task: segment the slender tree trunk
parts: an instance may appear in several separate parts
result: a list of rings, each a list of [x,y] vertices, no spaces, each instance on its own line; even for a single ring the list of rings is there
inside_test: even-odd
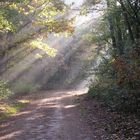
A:
[[[116,25],[117,27],[117,47],[119,52],[119,56],[120,55],[124,54],[123,43],[122,32],[120,26],[121,25]],[[117,24],[118,24],[118,23],[117,22]]]
[[[123,13],[125,20],[126,24],[128,28],[130,38],[133,44],[134,42],[135,44],[135,39],[133,33],[130,22],[128,17],[127,10],[126,12],[124,4],[122,0],[119,0],[121,5],[122,11],[123,9]]]
[[[114,32],[114,29],[112,19],[111,17],[108,17],[109,25],[111,38],[112,40],[112,45],[115,50],[115,53],[117,48],[116,40]],[[109,9],[111,5],[109,0],[107,0],[107,6]]]

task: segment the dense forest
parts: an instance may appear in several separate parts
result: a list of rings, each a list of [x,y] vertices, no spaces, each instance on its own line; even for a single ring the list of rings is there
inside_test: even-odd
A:
[[[88,89],[85,99],[90,101],[88,103],[96,101],[103,103],[103,107],[106,107],[111,112],[119,113],[121,117],[116,119],[118,121],[113,123],[114,127],[116,127],[115,132],[109,139],[114,140],[136,140],[140,139],[139,128],[140,102],[140,0],[83,0],[79,1],[47,0],[1,0],[0,3],[0,121],[5,120],[11,116],[16,114],[27,105],[31,102],[27,100],[17,100],[17,99],[32,95],[33,93],[41,95],[40,91],[67,90],[75,89],[76,90],[81,90],[86,87]],[[52,137],[53,140],[61,139]],[[76,6],[74,5],[80,2],[80,5]],[[103,140],[100,137],[95,139]],[[70,140],[80,140],[71,138]],[[112,133],[110,129],[108,133]],[[121,137],[124,132],[123,138]]]
[[[140,17],[140,5],[139,1],[124,0],[124,1],[120,0],[116,1],[111,1],[107,0],[107,10],[103,18],[100,26],[100,30],[95,30],[96,36],[93,30],[93,37],[91,32],[90,38],[91,36],[91,41],[97,41],[101,46],[106,48],[105,54],[103,54],[99,64],[95,69],[96,80],[95,81],[89,92],[95,92],[99,98],[105,98],[109,104],[120,108],[121,106],[123,110],[127,111],[131,111],[139,114],[139,88],[140,86],[139,68],[140,63],[139,60],[140,49],[139,51],[140,43],[140,21],[139,23]]]

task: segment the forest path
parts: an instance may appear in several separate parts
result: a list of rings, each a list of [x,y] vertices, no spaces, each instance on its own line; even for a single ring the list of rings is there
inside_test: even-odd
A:
[[[64,91],[44,91],[39,94],[35,94],[26,98],[32,99],[31,103],[23,110],[15,116],[12,117],[0,125],[0,140],[99,140],[103,140],[105,139],[104,134],[105,132],[102,134],[99,133],[103,130],[99,130],[101,129],[95,131],[91,129],[91,127],[82,119],[81,118],[81,113],[78,101],[79,96],[80,96],[85,93],[82,91],[70,90]],[[100,120],[96,120],[96,122],[100,122]],[[96,136],[100,134],[100,137]]]

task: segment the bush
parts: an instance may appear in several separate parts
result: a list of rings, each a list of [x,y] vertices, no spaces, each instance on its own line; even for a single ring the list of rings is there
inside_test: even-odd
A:
[[[40,87],[39,85],[34,85],[30,83],[18,82],[19,83],[14,83],[16,84],[12,85],[13,92],[14,90],[15,94],[20,95],[25,95],[30,93],[33,92],[37,91]]]
[[[12,93],[12,92],[9,87],[8,83],[2,80],[0,80],[0,99],[5,99],[9,97]]]
[[[140,110],[140,103],[139,105],[140,97],[140,92],[139,88],[135,88],[138,86],[133,82],[133,88],[132,89],[130,85],[131,84],[127,83],[131,81],[127,78],[128,79],[122,78],[120,83],[120,77],[124,77],[124,75],[129,74],[129,77],[134,75],[127,72],[128,73],[121,73],[118,69],[114,67],[114,61],[110,60],[112,58],[109,58],[109,59],[105,61],[103,60],[99,65],[96,72],[95,71],[96,78],[89,88],[89,94],[93,97],[97,99],[99,99],[105,102],[106,104],[114,109],[117,109],[128,112],[133,112],[139,114]],[[136,79],[137,81],[136,83],[139,85],[138,79]],[[124,68],[125,66],[123,63],[122,67]],[[120,63],[119,65],[119,69],[121,67]]]

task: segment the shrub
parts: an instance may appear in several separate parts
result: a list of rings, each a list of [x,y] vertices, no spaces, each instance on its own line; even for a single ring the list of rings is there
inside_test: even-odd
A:
[[[15,93],[15,94],[20,95],[25,95],[30,93],[33,92],[38,91],[36,90],[40,88],[40,86],[38,85],[34,85],[30,83],[18,82],[19,83],[14,83],[16,84],[12,85],[12,88]]]
[[[89,89],[89,94],[93,97],[97,99],[99,99],[105,102],[106,104],[115,109],[117,109],[128,112],[134,112],[138,114],[139,114],[140,110],[140,104],[139,106],[140,96],[140,91],[137,85],[139,85],[139,78],[136,78],[137,82],[133,81],[135,82],[129,80],[128,77],[128,76],[130,77],[134,76],[134,74],[130,74],[128,70],[129,70],[127,67],[127,73],[125,69],[123,72],[124,67],[126,66],[125,64],[121,65],[120,66],[120,62],[117,66],[119,67],[119,71],[118,68],[114,67],[114,61],[110,60],[112,58],[109,58],[109,59],[100,63],[95,73],[96,77],[96,79],[91,85]],[[126,80],[125,78],[122,79],[125,75],[128,75]],[[133,86],[131,86],[130,87],[130,82],[132,83],[131,85],[133,84]],[[132,68],[131,72],[133,70]]]
[[[12,93],[12,92],[9,87],[8,83],[2,80],[0,80],[0,99],[5,99],[9,97]]]

